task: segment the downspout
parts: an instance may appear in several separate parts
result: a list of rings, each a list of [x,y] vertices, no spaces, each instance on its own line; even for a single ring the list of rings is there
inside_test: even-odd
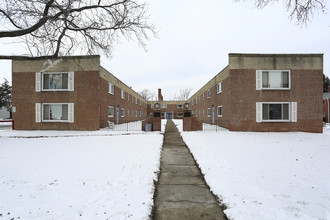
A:
[[[328,100],[328,123],[330,123],[330,117],[329,113],[330,111],[330,107],[329,98],[327,98]]]

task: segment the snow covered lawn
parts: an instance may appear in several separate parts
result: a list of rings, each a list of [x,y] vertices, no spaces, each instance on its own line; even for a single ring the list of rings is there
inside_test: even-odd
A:
[[[301,219],[306,220],[314,219],[325,220],[330,220],[330,127],[328,126],[322,134],[305,133],[301,132],[275,133],[233,132],[223,129],[217,132],[182,132],[183,137],[205,175],[206,180],[213,192],[221,198],[228,208],[225,212],[230,219],[239,220],[268,220],[272,219],[285,220]]]
[[[8,131],[0,131],[0,219],[79,219],[147,219],[153,204],[153,180],[157,177],[156,173],[159,169],[159,162],[163,136],[158,133],[144,133],[129,135],[121,135],[117,132],[114,136],[106,136],[110,131],[83,132],[73,131],[64,132],[50,131]],[[43,137],[39,138],[30,136],[40,136],[40,132]]]

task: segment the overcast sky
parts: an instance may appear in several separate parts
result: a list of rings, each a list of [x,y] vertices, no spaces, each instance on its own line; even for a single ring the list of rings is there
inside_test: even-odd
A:
[[[228,53],[324,53],[324,73],[330,77],[330,14],[316,13],[307,27],[296,25],[295,21],[288,18],[289,14],[282,3],[270,5],[261,10],[254,8],[254,1],[244,1],[240,2],[217,0],[198,1],[194,0],[148,0],[150,17],[150,22],[156,25],[159,30],[159,38],[152,38],[147,43],[147,52],[137,45],[136,41],[127,41],[123,39],[121,43],[116,46],[112,58],[108,60],[105,56],[101,56],[101,65],[135,90],[139,91],[146,88],[157,94],[157,88],[162,88],[164,99],[168,100],[179,94],[180,89],[192,88],[194,93],[220,71],[228,65]],[[0,40],[0,54],[7,55],[27,53],[22,46],[14,45],[8,40]],[[10,61],[0,61],[0,83],[5,77],[11,82],[11,74]]]

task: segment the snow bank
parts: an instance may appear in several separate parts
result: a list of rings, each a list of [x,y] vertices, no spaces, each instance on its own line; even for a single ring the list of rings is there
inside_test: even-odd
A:
[[[323,134],[317,134],[297,132],[277,133],[230,132],[224,129],[219,132],[183,132],[183,137],[201,168],[207,182],[215,194],[219,196],[228,207],[225,213],[230,219],[239,220],[254,219],[252,220],[279,219],[283,220],[302,219],[307,220],[311,219],[330,220],[330,127],[326,127]]]
[[[58,219],[147,219],[153,204],[152,198],[154,189],[153,180],[157,177],[156,173],[159,169],[160,152],[163,138],[159,133],[151,133],[139,135],[97,136],[41,138],[12,138],[4,137],[1,130],[0,147],[0,215],[8,219]],[[42,135],[59,136],[57,131],[44,131]],[[26,131],[29,136],[37,136],[38,132]],[[63,132],[67,134],[86,134],[86,132]]]

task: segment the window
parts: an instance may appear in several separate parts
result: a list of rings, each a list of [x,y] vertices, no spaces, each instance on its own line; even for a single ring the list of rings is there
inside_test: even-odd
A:
[[[198,102],[198,98],[196,96],[195,100],[195,104],[199,103]]]
[[[207,117],[210,117],[211,115],[211,109],[209,108],[207,108]]]
[[[218,117],[222,117],[222,106],[217,106],[217,115]]]
[[[42,121],[45,122],[73,122],[73,113],[74,115],[73,107],[73,103],[43,103],[42,106]],[[38,105],[37,105],[35,106],[40,106]]]
[[[177,107],[178,109],[182,109],[183,108],[183,104],[178,104]]]
[[[121,108],[121,117],[125,117],[125,109],[123,108]]]
[[[161,117],[165,117],[165,113],[161,113]]]
[[[222,82],[221,82],[217,84],[217,94],[221,93],[222,91]]]
[[[128,101],[129,103],[130,99],[130,95],[131,94],[127,93]]]
[[[262,119],[263,121],[274,120],[289,120],[289,104],[287,103],[275,104],[267,103],[263,103],[262,106]]]
[[[142,106],[142,101],[140,99],[140,106]]]
[[[114,92],[114,85],[111,83],[109,83],[108,93],[112,94],[113,96]]]
[[[127,109],[127,117],[129,117],[129,109]]]
[[[161,104],[161,108],[167,108],[167,104]]]
[[[204,99],[204,91],[202,95],[203,97],[203,101]]]
[[[282,102],[284,103],[275,102],[265,103],[257,102],[256,105],[256,113],[257,113],[256,117],[256,121],[259,122],[287,122],[291,121],[292,122],[296,122],[297,120],[297,102]]]
[[[136,115],[134,116],[138,117],[138,111],[136,109]]]
[[[207,99],[209,99],[211,95],[210,89],[208,90],[207,91]]]
[[[124,99],[125,99],[125,91],[123,90],[121,90],[121,98]]]
[[[154,109],[154,104],[151,104],[151,109]]]
[[[45,91],[73,91],[73,72],[58,72],[54,73],[42,73],[42,90]],[[40,85],[39,81],[40,79],[39,73],[36,74],[36,79],[37,81],[36,86]]]
[[[114,108],[112,106],[108,106],[108,117],[114,117]]]
[[[139,103],[138,102],[138,99],[136,97],[135,99],[135,104]]]
[[[183,113],[182,112],[178,112],[177,115],[177,117],[183,117]]]
[[[139,112],[139,116],[141,119],[142,115],[142,112],[140,110]]]
[[[257,70],[256,75],[256,89],[258,90],[265,89],[263,90],[272,89],[290,89],[290,78],[291,78],[289,70]]]

